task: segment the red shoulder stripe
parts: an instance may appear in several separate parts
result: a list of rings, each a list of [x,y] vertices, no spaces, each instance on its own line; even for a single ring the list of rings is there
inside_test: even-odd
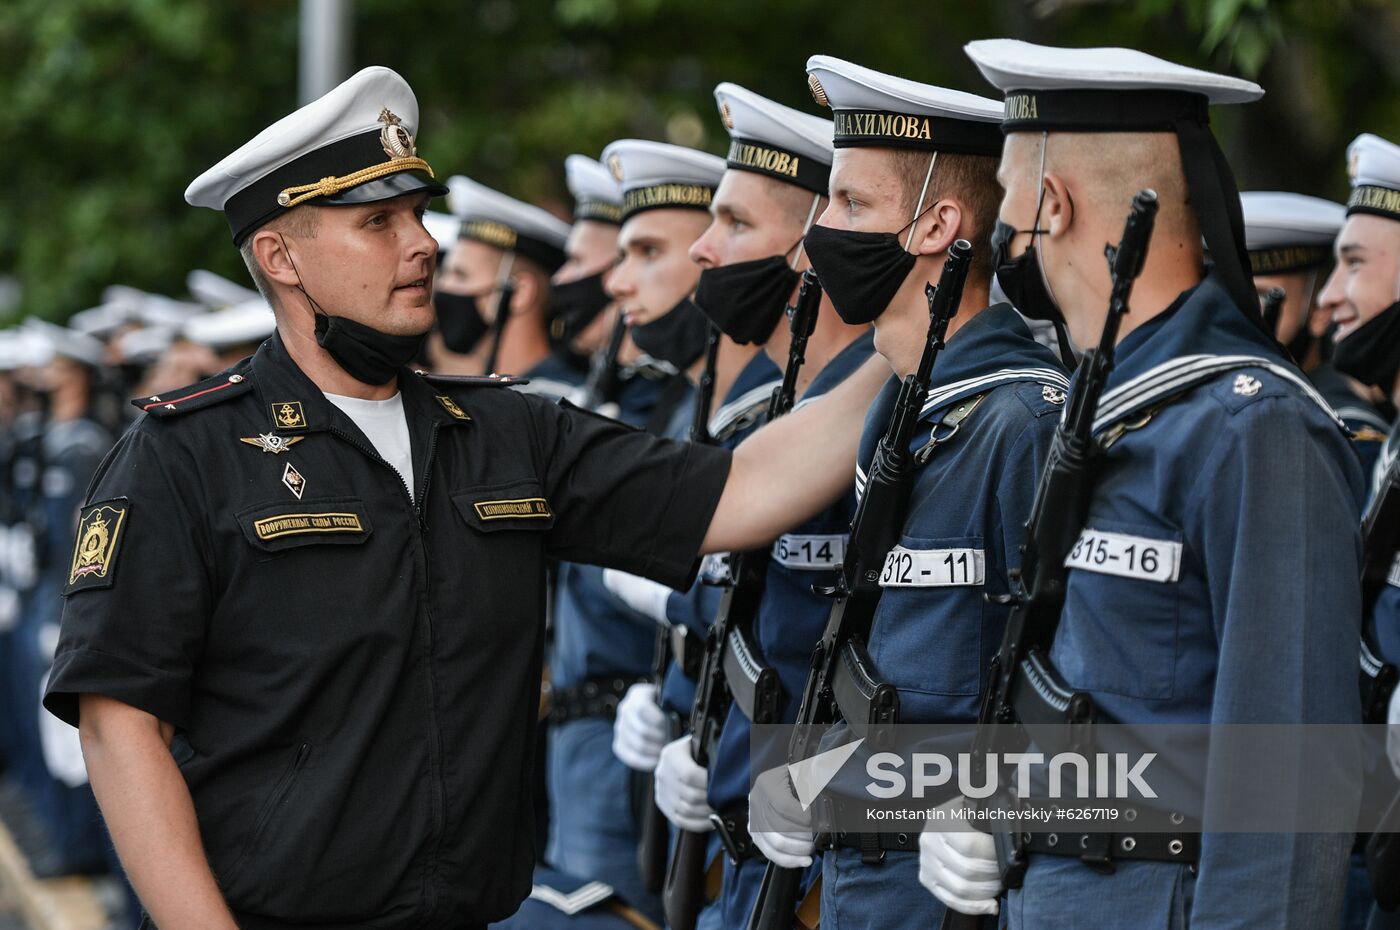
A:
[[[147,411],[155,407],[161,407],[170,404],[178,404],[200,396],[223,390],[234,385],[237,382],[231,382],[227,381],[222,384],[171,400],[170,399],[153,402],[143,405],[140,409]]]

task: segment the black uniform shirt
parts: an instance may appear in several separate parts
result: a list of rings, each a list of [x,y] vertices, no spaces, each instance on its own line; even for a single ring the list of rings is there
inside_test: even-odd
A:
[[[147,411],[104,462],[87,497],[68,578],[62,635],[45,705],[63,719],[76,723],[78,693],[106,694],[177,726],[176,759],[190,787],[210,863],[244,930],[288,924],[453,927],[505,917],[528,893],[533,859],[530,778],[541,659],[546,558],[605,564],[684,588],[728,472],[729,452],[671,442],[516,391],[402,373],[400,385],[411,438],[418,502],[350,420],[327,401],[273,337],[249,361],[189,389],[141,402]]]

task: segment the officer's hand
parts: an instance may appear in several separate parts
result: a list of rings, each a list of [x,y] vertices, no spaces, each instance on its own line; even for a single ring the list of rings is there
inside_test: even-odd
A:
[[[1388,756],[1392,769],[1400,779],[1400,688],[1396,688],[1392,695],[1388,709],[1388,722],[1386,743]]]
[[[662,749],[654,777],[655,798],[658,808],[672,824],[687,831],[699,833],[714,829],[709,817],[713,812],[707,802],[707,770],[694,762],[690,749],[691,739],[687,736],[671,742]]]
[[[614,727],[613,752],[627,767],[649,773],[655,769],[661,751],[666,742],[667,732],[666,716],[657,703],[656,686],[649,683],[639,683],[631,686],[619,703]]]
[[[948,907],[966,915],[997,914],[1001,884],[993,839],[990,835],[973,830],[948,832],[923,832],[920,836],[919,882]],[[946,811],[965,803],[961,797],[940,806]]]
[[[603,583],[606,588],[631,609],[659,623],[667,623],[666,604],[673,589],[654,581],[614,569],[605,569],[603,573]]]
[[[810,816],[794,795],[785,767],[777,767],[766,771],[759,775],[750,794],[749,829],[754,843],[772,863],[783,868],[804,868],[811,865],[814,845]]]

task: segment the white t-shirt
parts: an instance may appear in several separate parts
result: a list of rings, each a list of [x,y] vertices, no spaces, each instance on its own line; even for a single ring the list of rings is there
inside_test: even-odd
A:
[[[403,408],[402,396],[398,393],[386,400],[369,400],[326,393],[326,398],[348,416],[365,435],[382,458],[397,470],[404,481],[412,498],[415,494],[410,436]]]

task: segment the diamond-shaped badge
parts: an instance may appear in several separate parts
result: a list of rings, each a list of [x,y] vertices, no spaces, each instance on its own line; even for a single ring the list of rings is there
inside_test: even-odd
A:
[[[282,482],[294,495],[299,500],[302,498],[306,482],[302,476],[289,462],[284,469],[282,477]]]

